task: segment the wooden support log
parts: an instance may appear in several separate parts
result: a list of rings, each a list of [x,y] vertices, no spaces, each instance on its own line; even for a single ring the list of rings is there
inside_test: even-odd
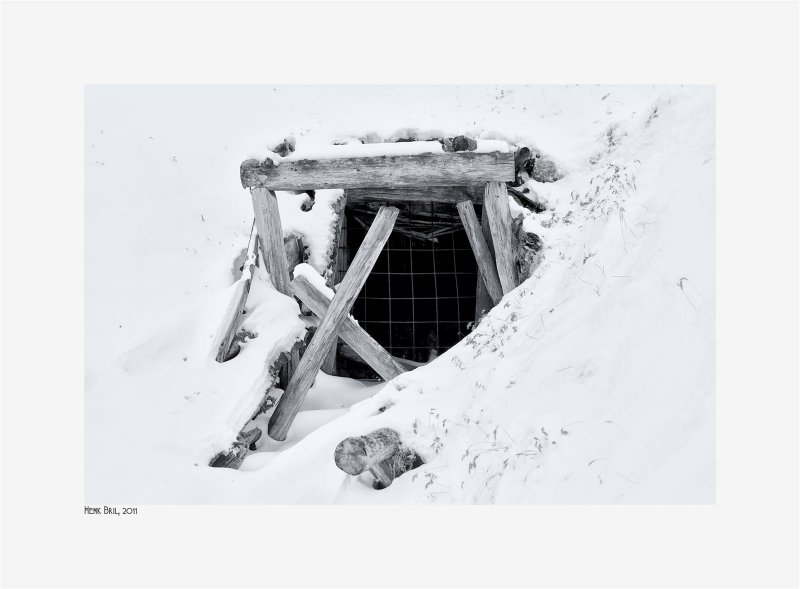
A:
[[[234,296],[237,301],[236,305],[231,308],[225,318],[224,323],[227,327],[217,352],[216,361],[223,362],[227,360],[233,340],[238,330],[252,283],[252,277],[255,269],[258,247],[258,235],[254,233],[249,244],[241,279],[237,282]]]
[[[483,315],[490,310],[494,305],[486,287],[485,282],[480,274],[478,275],[476,289],[476,299],[475,322],[480,321]],[[497,264],[494,260],[494,248],[488,221],[487,216],[486,207],[482,207],[481,224],[481,230],[485,240],[491,252],[493,263]]]
[[[484,206],[486,211],[493,242],[497,270],[504,295],[518,286],[518,278],[512,241],[511,218],[507,192],[504,182],[489,182],[485,187]]]
[[[405,371],[384,348],[356,323],[348,317],[342,324],[338,336],[356,352],[358,356],[379,374],[384,380],[389,381]],[[291,284],[294,295],[299,299],[318,317],[324,317],[331,303],[306,277],[301,275],[296,277]]]
[[[262,187],[251,188],[251,195],[255,217],[257,231],[265,267],[271,278],[276,289],[283,294],[291,296],[289,284],[290,280],[284,246],[283,235],[277,198],[274,192]],[[299,360],[299,353],[295,351],[285,369],[285,382],[289,381]]]
[[[383,247],[390,235],[399,211],[392,207],[382,207],[364,239],[349,269],[302,358],[292,379],[279,401],[269,422],[268,435],[279,442],[285,440],[291,425],[317,375],[325,356],[336,339],[342,323],[347,319],[347,315]]]
[[[243,162],[240,168],[241,185],[250,188],[267,188],[271,190],[300,190],[334,188],[411,187],[480,185],[489,182],[509,182],[514,180],[514,154],[498,152],[488,153],[460,152],[456,153],[439,153],[404,156],[389,156],[331,159],[288,160],[275,164],[270,158],[260,162],[254,159]]]
[[[345,216],[345,208],[347,200],[345,193],[334,203],[333,208],[336,220],[334,224],[334,231],[328,251],[328,258],[329,262],[326,272],[326,285],[331,289],[337,280],[337,270],[340,251],[339,244],[339,238],[341,234]],[[338,343],[335,339],[329,351],[324,360],[321,368],[324,373],[331,375],[336,375],[337,353]]]
[[[432,186],[430,187],[408,188],[352,188],[345,191],[348,204],[358,204],[368,202],[384,202],[388,203],[405,202],[431,202],[455,204],[464,200],[469,200],[476,203],[483,202],[484,191],[482,186]]]
[[[290,296],[289,281],[289,276],[277,198],[274,192],[264,188],[252,188],[251,194],[257,230],[266,269],[269,273],[275,287],[280,293]]]
[[[494,257],[489,249],[484,237],[471,201],[463,201],[457,204],[457,208],[476,259],[479,270],[493,304],[497,304],[502,298],[503,292],[497,271]]]

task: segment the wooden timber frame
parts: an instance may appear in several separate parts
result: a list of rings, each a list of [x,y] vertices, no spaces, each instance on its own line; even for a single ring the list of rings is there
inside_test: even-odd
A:
[[[349,319],[348,313],[392,231],[399,211],[390,204],[400,202],[444,202],[456,205],[478,265],[479,274],[478,305],[492,306],[519,284],[512,246],[511,219],[506,184],[515,178],[514,152],[475,153],[467,151],[430,154],[333,159],[289,159],[278,162],[249,160],[242,163],[240,173],[242,185],[250,189],[262,258],[277,290],[289,296],[296,296],[321,320],[303,356],[290,362],[288,384],[269,421],[268,436],[283,442],[317,375],[339,337],[382,377],[390,380],[406,369],[361,328]],[[299,191],[326,188],[344,189],[346,202],[378,202],[382,205],[333,297],[330,301],[301,276],[291,281],[287,269],[280,218],[275,191]],[[483,222],[478,222],[473,203],[483,203]]]

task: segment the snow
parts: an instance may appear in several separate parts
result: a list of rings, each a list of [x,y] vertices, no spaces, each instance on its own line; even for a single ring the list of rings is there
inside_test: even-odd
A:
[[[405,156],[427,154],[439,154],[444,153],[443,145],[438,141],[410,141],[391,143],[366,143],[362,144],[360,140],[353,138],[344,144],[316,144],[310,141],[310,146],[306,146],[303,142],[299,142],[295,152],[283,157],[268,149],[257,149],[250,152],[244,159],[255,159],[261,161],[269,159],[276,163],[298,161],[309,159],[336,159],[366,157],[378,157]],[[509,146],[505,141],[492,139],[479,139],[474,153],[509,152]]]
[[[328,299],[332,299],[335,291],[326,285],[324,278],[310,265],[306,263],[296,265],[293,272],[294,277],[304,276],[315,288],[325,295]]]
[[[304,247],[309,248],[309,263],[320,273],[324,272],[327,265],[327,253],[335,238],[335,216],[334,205],[342,196],[343,190],[315,190],[314,206],[309,210],[304,211],[302,206],[310,200],[307,194],[298,195],[287,192],[276,192],[284,237],[294,235],[302,237]]]
[[[236,90],[245,94],[232,110],[228,94],[195,90],[187,103],[180,89],[94,88],[87,90],[86,391],[86,501],[95,503],[712,503],[715,497],[714,358],[714,91],[706,87],[594,86],[548,87],[438,87],[421,94],[404,88],[358,87],[359,103],[403,105],[377,112],[352,106],[347,89],[333,88],[323,96],[296,89]],[[462,129],[476,136],[536,147],[568,173],[560,182],[525,184],[548,209],[536,215],[510,201],[510,206],[545,243],[544,259],[531,278],[505,297],[465,340],[430,363],[384,384],[372,385],[320,374],[284,444],[262,437],[239,471],[208,468],[208,460],[239,432],[242,416],[255,410],[270,379],[266,368],[304,333],[296,301],[276,292],[262,269],[256,271],[243,326],[257,334],[229,363],[215,363],[213,344],[237,286],[230,273],[234,257],[246,246],[252,219],[248,195],[238,185],[239,148],[262,141],[265,127],[277,134],[298,131],[298,151],[369,130],[386,137],[406,125]],[[381,491],[372,490],[368,474],[350,478],[336,468],[331,457],[338,441],[382,427],[392,427],[426,462]],[[305,195],[277,194],[285,234],[302,234],[312,258],[294,271],[320,284],[337,191],[317,191],[311,211],[301,210]],[[198,113],[225,112],[208,125],[197,130]],[[158,101],[162,109],[136,109],[146,99]],[[271,109],[282,116],[267,121],[253,116]],[[267,413],[250,423],[266,429]],[[336,146],[357,151],[374,144]]]

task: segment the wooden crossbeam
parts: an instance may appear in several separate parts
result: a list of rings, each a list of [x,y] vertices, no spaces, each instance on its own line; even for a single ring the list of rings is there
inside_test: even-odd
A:
[[[430,202],[455,204],[464,200],[469,200],[476,203],[482,203],[484,194],[484,186],[437,186],[410,188],[352,188],[345,191],[348,204],[358,204],[368,202],[384,202],[388,203],[405,202],[421,202],[426,203]]]
[[[309,345],[299,363],[295,373],[277,404],[269,422],[268,435],[276,440],[281,441],[286,439],[289,429],[301,406],[314,380],[331,345],[336,339],[339,331],[355,299],[363,286],[383,247],[390,235],[399,211],[393,207],[382,207],[376,216],[355,257]]]
[[[447,152],[432,154],[331,159],[313,159],[284,161],[277,164],[269,159],[260,162],[254,159],[243,162],[240,168],[242,186],[250,188],[263,187],[272,190],[302,190],[336,188],[346,189],[383,187],[404,188],[438,186],[466,186],[497,182],[513,181],[515,174],[514,153],[502,153]]]
[[[486,211],[493,242],[497,270],[504,295],[518,286],[518,279],[514,256],[514,250],[512,245],[511,218],[507,192],[505,184],[501,182],[490,182],[486,184],[484,199],[484,206]]]
[[[472,201],[463,201],[457,204],[457,208],[476,259],[479,270],[493,303],[496,304],[502,299],[503,293],[496,266],[494,257],[489,249],[480,227]]]
[[[384,348],[354,321],[348,318],[342,324],[338,336],[357,353],[360,358],[385,380],[388,381],[406,371]],[[291,283],[292,292],[318,317],[324,317],[331,303],[329,299],[323,294],[304,276],[297,276]]]

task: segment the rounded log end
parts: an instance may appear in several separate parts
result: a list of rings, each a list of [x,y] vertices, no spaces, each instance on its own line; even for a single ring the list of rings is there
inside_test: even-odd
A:
[[[356,476],[361,474],[368,469],[367,460],[367,451],[363,438],[352,437],[344,440],[338,444],[334,452],[334,459],[338,468],[348,474]]]

